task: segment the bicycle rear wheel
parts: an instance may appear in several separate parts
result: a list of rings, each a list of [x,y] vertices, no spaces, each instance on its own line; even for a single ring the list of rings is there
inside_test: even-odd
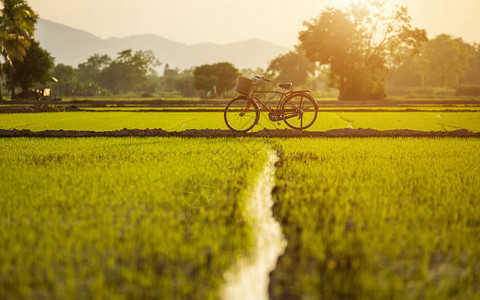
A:
[[[285,99],[282,105],[282,112],[285,123],[290,127],[296,129],[305,129],[313,125],[317,117],[318,110],[318,106],[316,102],[312,96],[308,94],[294,94]]]
[[[259,119],[260,115],[259,108],[255,101],[247,99],[246,97],[240,97],[234,99],[229,103],[225,109],[224,115],[224,119],[226,124],[231,130],[239,132],[246,132],[252,129],[257,123]]]

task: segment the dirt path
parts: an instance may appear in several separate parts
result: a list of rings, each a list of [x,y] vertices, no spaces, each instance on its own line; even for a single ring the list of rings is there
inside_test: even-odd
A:
[[[183,131],[173,131],[171,132],[160,129],[147,129],[143,130],[135,129],[126,129],[114,131],[79,131],[57,130],[38,131],[22,130],[6,130],[0,129],[0,138],[4,137],[104,137],[208,137],[212,138],[219,137],[254,137],[265,138],[269,137],[274,138],[307,137],[406,137],[461,137],[480,138],[480,132],[473,132],[463,129],[451,131],[433,131],[429,132],[409,130],[388,130],[382,131],[371,129],[348,129],[335,129],[322,132],[304,131],[285,129],[279,129],[271,130],[265,129],[257,132],[239,133],[228,130],[212,129],[195,129]]]
[[[273,217],[272,207],[273,203],[271,192],[274,186],[275,162],[279,159],[272,151],[262,173],[260,173],[256,186],[252,189],[246,209],[245,213],[247,221],[252,225],[255,236],[255,245],[250,257],[241,258],[238,262],[230,271],[225,274],[226,285],[225,285],[221,295],[223,299],[233,300],[238,299],[269,299],[268,290],[270,277],[270,273],[274,270],[279,256],[283,254],[286,246],[286,241],[282,233],[280,225]]]

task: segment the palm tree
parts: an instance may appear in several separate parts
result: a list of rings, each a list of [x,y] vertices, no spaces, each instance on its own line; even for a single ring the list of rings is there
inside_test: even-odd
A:
[[[12,60],[16,59],[21,61],[25,55],[27,50],[30,46],[35,30],[35,24],[38,18],[37,14],[31,9],[25,0],[0,0],[0,5],[4,6],[0,9],[0,54],[4,59],[4,63],[7,64],[9,71],[13,74]],[[3,77],[1,62],[0,60],[0,77]],[[1,89],[0,87],[0,100],[2,100]]]

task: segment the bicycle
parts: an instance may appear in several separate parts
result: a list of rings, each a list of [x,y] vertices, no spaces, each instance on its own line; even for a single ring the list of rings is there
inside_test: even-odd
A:
[[[235,90],[241,95],[228,103],[224,112],[224,119],[229,129],[239,132],[247,132],[257,125],[260,117],[260,109],[259,104],[269,112],[269,119],[278,124],[282,119],[290,128],[302,130],[308,128],[313,125],[317,117],[318,109],[318,105],[316,101],[310,94],[310,90],[304,90],[292,91],[293,83],[282,83],[278,85],[284,91],[264,90],[256,90],[257,85],[262,82],[271,82],[262,75],[257,75],[250,79],[239,76]],[[257,94],[277,94],[281,95],[276,108],[271,109],[257,97]]]

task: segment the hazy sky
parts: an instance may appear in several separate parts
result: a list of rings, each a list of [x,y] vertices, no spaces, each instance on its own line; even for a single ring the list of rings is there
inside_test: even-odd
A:
[[[126,36],[136,34],[152,33],[168,39],[189,44],[204,42],[226,43],[255,38],[266,40],[276,44],[290,47],[297,43],[298,31],[303,29],[302,22],[318,16],[323,7],[330,5],[345,5],[353,0],[167,0],[28,0],[29,5],[43,18],[90,32],[102,38]],[[470,42],[480,42],[480,0],[386,0],[389,5],[399,4],[408,7],[415,26],[425,28],[431,37],[440,33],[446,33],[462,38]]]

